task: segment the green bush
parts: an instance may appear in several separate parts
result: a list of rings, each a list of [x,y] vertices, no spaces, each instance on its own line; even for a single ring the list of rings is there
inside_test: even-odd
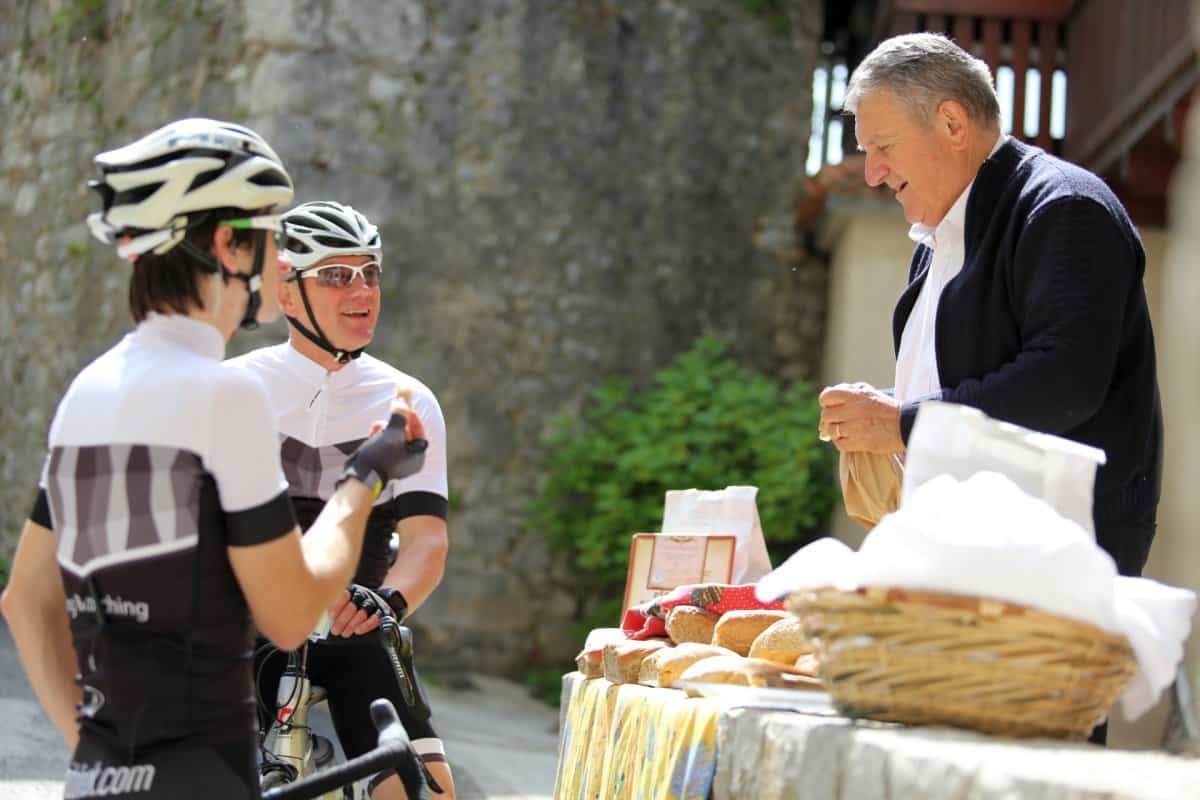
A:
[[[614,378],[596,390],[580,417],[564,416],[555,420],[547,441],[547,477],[532,509],[532,523],[554,547],[568,551],[581,575],[584,613],[578,630],[617,625],[632,534],[660,530],[665,492],[670,489],[719,489],[729,485],[759,486],[757,505],[773,564],[819,535],[835,500],[832,451],[816,439],[819,410],[812,387],[800,382],[784,390],[769,378],[743,369],[728,357],[725,345],[713,338],[703,338],[654,377],[651,387],[633,393],[626,382]]]

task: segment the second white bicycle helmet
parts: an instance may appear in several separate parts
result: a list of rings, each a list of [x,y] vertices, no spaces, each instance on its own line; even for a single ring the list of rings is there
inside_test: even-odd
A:
[[[379,230],[361,213],[350,206],[328,201],[315,201],[302,204],[282,215],[287,234],[286,248],[289,259],[296,270],[303,270],[330,256],[368,255],[382,265],[382,245]]]
[[[286,234],[286,253],[292,266],[291,280],[295,281],[308,318],[308,324],[293,316],[286,317],[294,328],[313,343],[343,364],[360,356],[364,349],[346,350],[338,347],[330,341],[321,328],[313,312],[304,283],[300,278],[302,271],[332,256],[367,255],[382,266],[382,244],[379,229],[363,215],[350,206],[330,201],[313,201],[298,206],[282,215]]]

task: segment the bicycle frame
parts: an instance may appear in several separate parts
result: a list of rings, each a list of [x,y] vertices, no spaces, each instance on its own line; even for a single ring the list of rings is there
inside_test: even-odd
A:
[[[288,662],[279,682],[272,721],[265,735],[262,750],[264,757],[260,766],[261,789],[278,791],[296,782],[308,783],[320,775],[333,760],[334,755],[331,743],[312,732],[308,722],[310,708],[324,699],[323,693],[314,690],[307,674],[308,644],[326,639],[333,620],[326,613],[311,636],[299,649],[288,654]],[[381,644],[388,653],[405,701],[413,713],[428,717],[429,710],[412,665],[412,634],[392,617],[385,616],[381,624]],[[327,800],[369,800],[366,788],[368,774],[354,782],[318,795],[305,795]],[[413,767],[415,773],[401,778],[415,787],[418,782],[422,790],[442,791],[420,759],[416,758]],[[394,724],[407,744],[407,738],[397,720]]]
[[[342,789],[355,781],[389,767],[395,768],[411,800],[432,800],[429,787],[437,783],[427,783],[425,779],[428,775],[397,716],[393,705],[384,698],[372,702],[370,709],[372,721],[379,733],[379,744],[370,752],[345,763],[333,766],[296,782],[269,789],[262,794],[263,800],[309,800]]]
[[[260,765],[260,785],[265,790],[309,777],[333,761],[333,745],[314,733],[308,725],[310,708],[324,699],[324,695],[314,692],[307,671],[308,641],[298,649],[289,653],[287,665],[280,678],[274,708],[274,715],[261,749],[265,757]],[[354,785],[320,795],[321,800],[357,800],[368,797],[364,780]],[[326,613],[309,641],[319,641],[327,635],[331,621]]]

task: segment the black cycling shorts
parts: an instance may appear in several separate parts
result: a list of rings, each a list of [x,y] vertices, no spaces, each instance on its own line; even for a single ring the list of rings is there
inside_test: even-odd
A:
[[[108,800],[154,800],[159,797],[174,800],[210,800],[214,798],[233,800],[257,800],[260,796],[255,739],[253,735],[209,744],[176,743],[142,748],[131,753],[127,748],[114,745],[84,730],[68,768],[63,795],[64,799],[101,798]]]
[[[429,720],[416,720],[406,707],[390,660],[374,634],[328,644],[309,643],[307,665],[310,683],[326,688],[331,717],[340,743],[347,758],[354,758],[371,750],[378,744],[378,733],[369,714],[370,703],[381,697],[391,701],[403,726],[419,752],[426,749],[420,740],[436,740],[439,751],[441,743]],[[288,660],[285,652],[267,648],[265,652],[260,648],[255,665],[255,676],[261,675],[257,687],[260,698],[273,715],[278,683]],[[260,721],[263,731],[272,720],[268,718]],[[425,761],[441,759],[423,754]]]

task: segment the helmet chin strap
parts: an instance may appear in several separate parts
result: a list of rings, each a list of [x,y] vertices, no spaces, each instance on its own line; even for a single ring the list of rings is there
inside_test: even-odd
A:
[[[239,326],[242,330],[254,330],[258,328],[257,315],[262,303],[261,289],[262,285],[262,270],[265,258],[265,245],[267,232],[263,231],[255,231],[255,253],[251,273],[247,274],[231,271],[211,256],[185,239],[179,243],[180,247],[204,266],[208,272],[221,274],[225,280],[234,279],[243,281],[246,285],[248,296],[246,308]]]
[[[246,284],[248,295],[247,305],[242,319],[240,323],[240,329],[249,331],[257,329],[259,325],[257,316],[262,303],[262,271],[265,258],[266,241],[267,231],[256,231],[255,254],[251,272],[248,276],[241,273],[234,273],[224,270],[225,275],[243,280]]]
[[[316,320],[304,287],[304,282],[298,271],[293,271],[292,279],[298,284],[300,294],[305,310],[314,330],[308,328],[296,318],[289,315],[285,316],[289,323],[312,343],[335,358],[338,363],[343,365],[360,356],[365,348],[359,348],[355,350],[346,350],[335,347],[324,334]]]

